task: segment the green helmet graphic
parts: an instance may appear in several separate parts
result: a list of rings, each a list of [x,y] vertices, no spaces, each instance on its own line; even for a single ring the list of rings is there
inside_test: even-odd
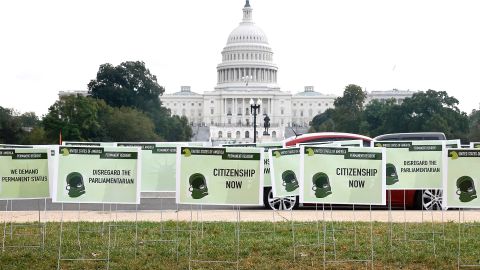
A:
[[[192,175],[191,175],[189,179],[189,181],[190,185],[189,190],[193,199],[200,199],[208,195],[208,189],[205,177],[201,174],[200,173],[196,173]]]
[[[67,175],[66,180],[67,184],[66,189],[68,192],[69,197],[74,198],[78,197],[84,194],[85,192],[85,188],[84,184],[83,177],[80,173],[76,172],[71,172],[71,173]]]
[[[331,188],[328,175],[322,172],[320,172],[315,174],[312,178],[313,185],[312,190],[315,191],[315,196],[318,198],[323,198],[331,194],[332,194]]]
[[[459,178],[458,178],[456,183],[457,187],[457,189],[456,194],[459,195],[459,198],[461,202],[468,202],[476,198],[477,198],[474,182],[472,178],[468,176],[463,176]]]
[[[291,192],[295,190],[299,187],[297,179],[295,173],[291,170],[287,170],[282,173],[283,187],[284,185],[285,189],[287,192]]]
[[[390,163],[387,163],[386,166],[386,184],[388,185],[392,185],[399,181],[398,176],[396,169],[394,165]]]

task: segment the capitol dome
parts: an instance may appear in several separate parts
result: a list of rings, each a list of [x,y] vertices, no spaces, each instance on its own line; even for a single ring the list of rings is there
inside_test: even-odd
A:
[[[249,84],[249,89],[255,90],[251,86],[266,87],[277,87],[277,67],[273,62],[273,52],[270,46],[266,35],[263,30],[254,23],[252,17],[253,10],[250,5],[249,0],[247,0],[243,9],[243,19],[237,27],[228,35],[227,43],[222,52],[222,61],[217,67],[217,86],[222,88],[230,86],[237,87],[245,87]]]
[[[268,40],[265,34],[262,29],[252,22],[242,22],[238,27],[233,30],[229,36],[227,41],[227,45],[237,43],[259,43],[268,44]]]

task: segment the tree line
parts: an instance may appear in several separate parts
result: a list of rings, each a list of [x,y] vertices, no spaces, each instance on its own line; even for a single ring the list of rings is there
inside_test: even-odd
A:
[[[166,89],[158,84],[156,76],[151,74],[142,61],[128,61],[115,66],[108,63],[100,66],[95,79],[88,82],[88,96],[72,95],[62,97],[49,107],[47,114],[40,118],[32,112],[20,114],[13,109],[0,107],[0,143],[15,144],[58,144],[60,133],[63,140],[80,141],[189,141],[192,136],[192,130],[186,117],[172,116],[170,111],[161,104],[160,97]],[[315,116],[310,123],[310,132],[330,131],[356,133],[372,137],[388,133],[433,131],[446,133],[447,138],[460,139],[465,143],[471,141],[480,141],[480,110],[474,110],[468,115],[458,109],[459,100],[443,91],[430,90],[415,93],[411,98],[406,98],[399,104],[395,99],[385,100],[373,100],[366,104],[367,93],[360,86],[352,84],[346,86],[342,96],[335,99],[333,108],[328,109],[322,113]]]
[[[48,113],[41,118],[31,112],[21,114],[12,109],[0,107],[0,143],[13,144],[55,144],[59,142],[60,134],[63,140],[74,141],[127,141],[131,142],[146,141],[189,141],[192,135],[192,130],[186,117],[172,116],[170,111],[163,106],[159,98],[165,91],[164,87],[159,85],[156,77],[145,66],[144,62],[138,61],[128,61],[115,66],[107,63],[100,66],[95,79],[91,80],[88,84],[88,96],[70,95],[62,97],[49,107]]]
[[[366,104],[367,94],[360,86],[352,84],[346,86],[342,96],[335,99],[333,108],[328,109],[322,113],[315,116],[310,123],[310,132],[334,131],[341,132],[355,133],[373,137],[383,134],[392,133],[415,132],[443,132],[450,139],[461,139],[463,143],[474,141],[480,141],[480,110],[473,110],[469,116],[458,108],[459,101],[454,97],[449,95],[444,91],[427,90],[414,93],[412,97],[406,98],[399,104],[394,98],[385,100],[373,100]]]

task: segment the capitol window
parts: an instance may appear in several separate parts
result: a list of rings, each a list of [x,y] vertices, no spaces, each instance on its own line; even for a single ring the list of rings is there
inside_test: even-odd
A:
[[[249,138],[249,131],[245,131],[245,138]]]
[[[212,100],[210,100],[210,103],[213,104],[215,102]]]
[[[231,132],[227,132],[227,138],[231,138]]]
[[[222,131],[219,131],[218,134],[218,138],[222,138],[223,136],[223,135]]]
[[[214,113],[214,109],[212,108],[210,109],[212,116]]]

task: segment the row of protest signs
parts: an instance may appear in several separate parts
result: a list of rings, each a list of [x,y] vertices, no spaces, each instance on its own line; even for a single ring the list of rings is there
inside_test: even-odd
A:
[[[236,205],[262,205],[263,187],[271,185],[275,197],[299,196],[302,203],[362,204],[386,205],[385,190],[424,189],[445,189],[444,203],[445,207],[480,208],[475,187],[480,186],[480,174],[473,170],[480,161],[480,150],[474,142],[469,149],[459,148],[459,141],[429,141],[373,142],[371,147],[363,147],[361,142],[338,142],[326,144],[301,144],[294,147],[284,147],[281,143],[237,145],[225,145],[221,147],[207,147],[202,144],[176,143],[70,143],[60,146],[24,146],[0,145],[0,199],[15,199],[52,198],[53,202],[98,203],[140,203],[140,191],[175,191],[177,203],[185,204]]]
[[[460,140],[449,140],[447,141],[384,141],[372,142],[372,149],[380,148],[385,149],[384,172],[381,182],[385,190],[408,190],[441,189],[445,190],[444,207],[475,208],[480,208],[480,202],[477,198],[475,186],[480,186],[480,174],[473,169],[480,164],[480,143],[471,143],[469,149],[460,148]],[[274,195],[279,197],[292,196],[300,196],[300,202],[307,203],[327,203],[350,204],[375,204],[377,195],[385,196],[385,192],[378,193],[371,184],[370,176],[367,172],[375,162],[371,159],[358,168],[368,169],[364,173],[353,165],[349,166],[345,155],[341,161],[342,153],[335,153],[328,144],[319,145],[311,144],[305,144],[299,147],[278,149],[269,151],[273,183],[272,187]],[[346,151],[357,151],[350,147]],[[323,147],[329,150],[318,150]],[[320,152],[323,156],[316,156]],[[324,188],[318,189],[323,184]]]

